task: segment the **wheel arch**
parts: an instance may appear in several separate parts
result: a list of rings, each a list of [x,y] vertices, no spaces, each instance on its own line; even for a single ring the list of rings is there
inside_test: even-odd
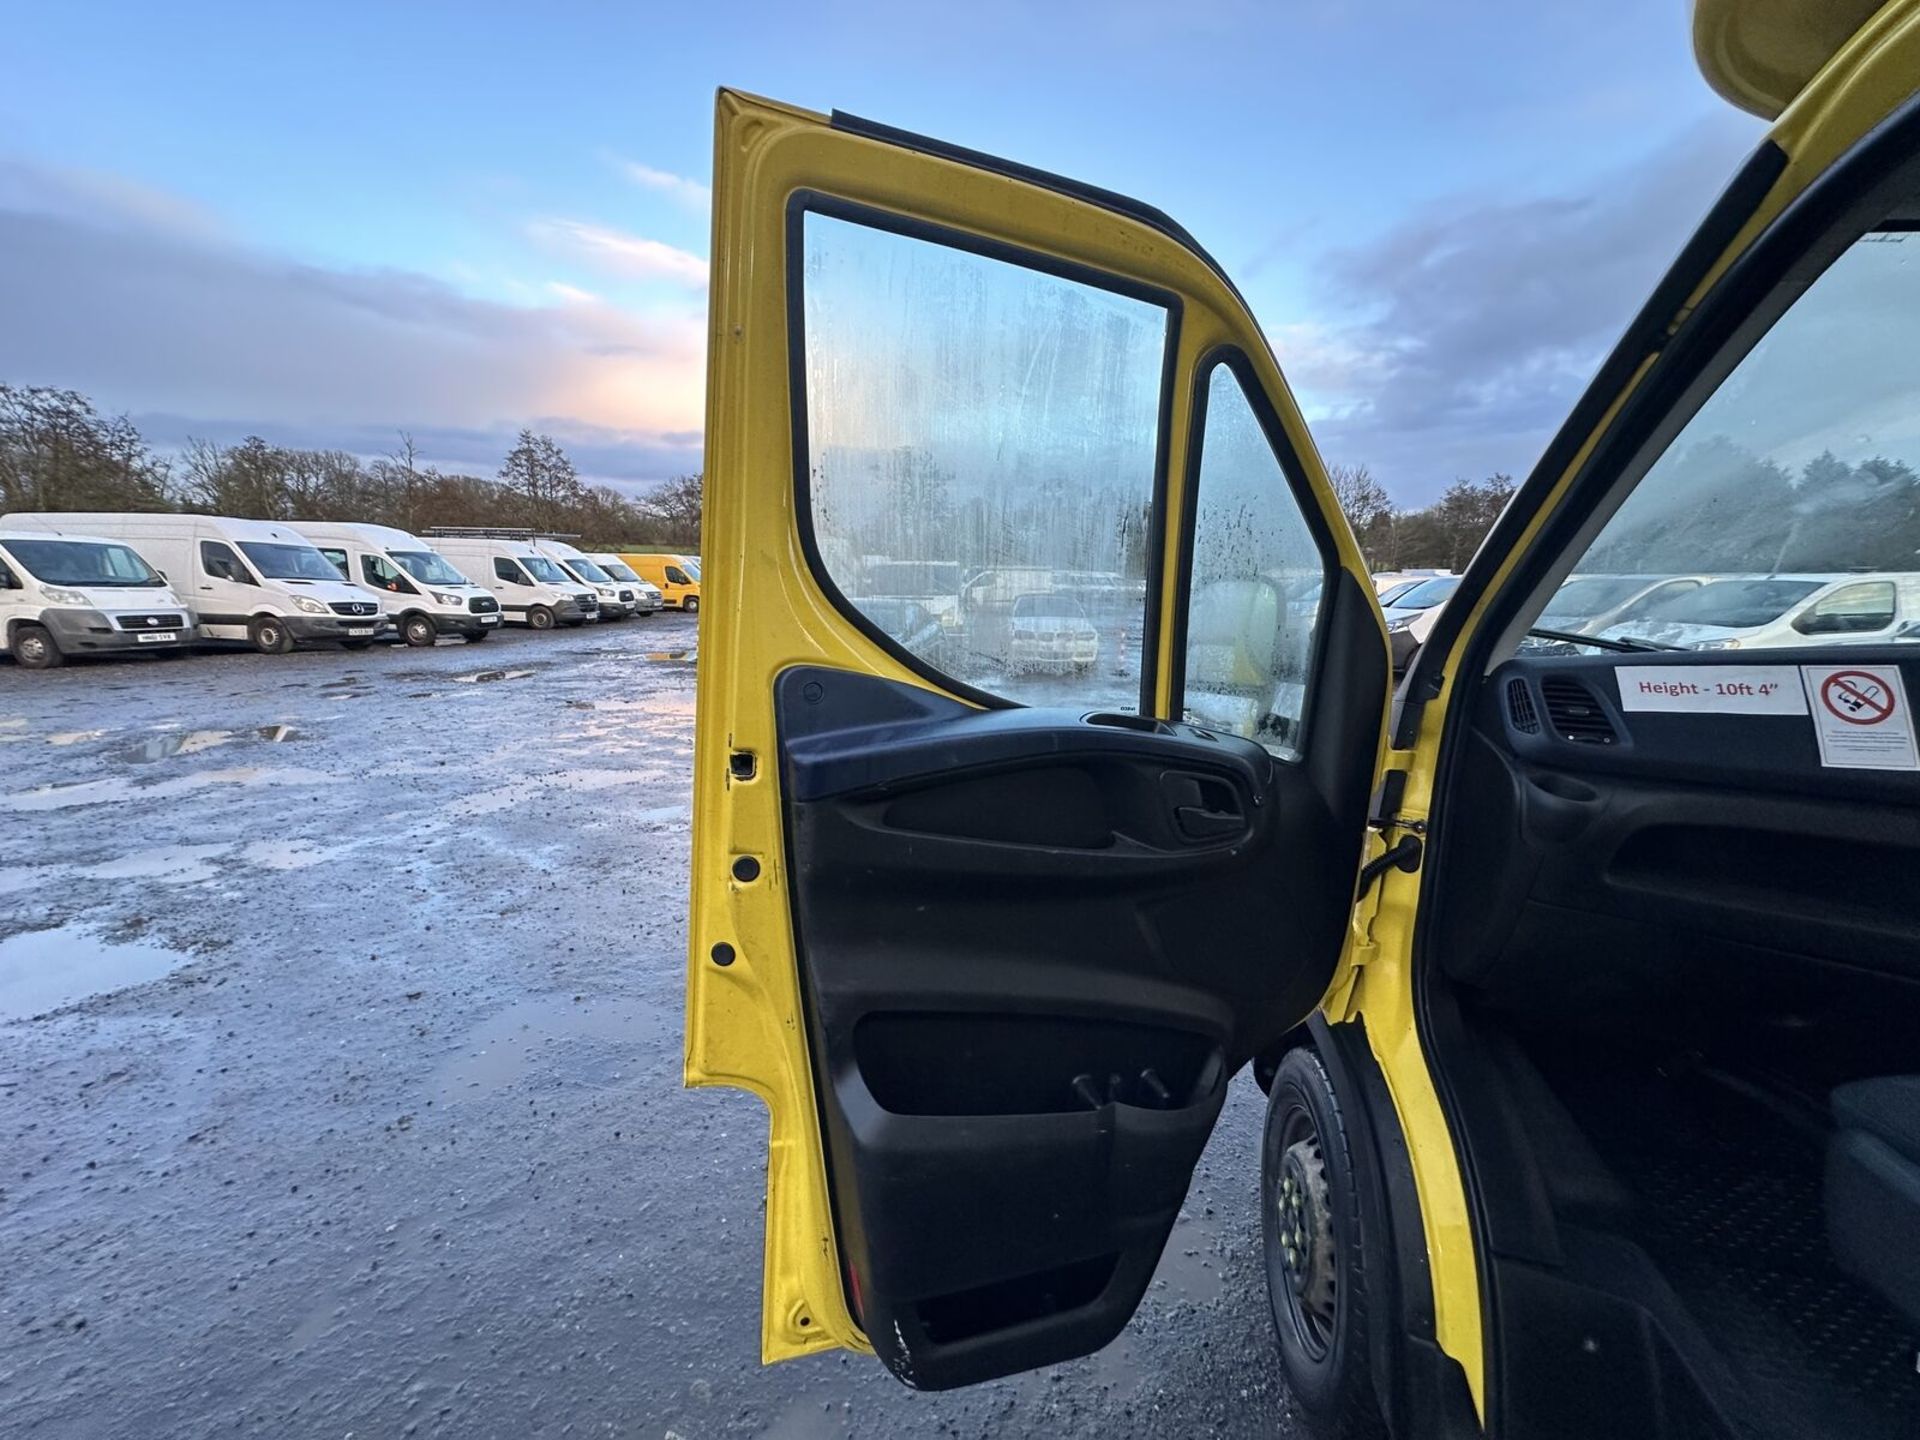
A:
[[[1276,1068],[1288,1049],[1311,1044],[1340,1100],[1352,1155],[1369,1260],[1365,1275],[1372,1321],[1368,1328],[1369,1356],[1376,1397],[1390,1433],[1402,1440],[1446,1440],[1483,1434],[1464,1370],[1437,1345],[1431,1271],[1418,1193],[1408,1149],[1386,1082],[1372,1053],[1362,1018],[1332,1026],[1318,1012],[1286,1038],[1292,1043],[1255,1063],[1256,1079],[1264,1063]]]

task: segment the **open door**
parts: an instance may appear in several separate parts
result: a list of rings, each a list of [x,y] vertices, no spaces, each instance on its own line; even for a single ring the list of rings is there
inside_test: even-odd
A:
[[[1310,1014],[1339,962],[1385,720],[1388,650],[1371,585],[1270,354],[1230,283],[1159,213],[1106,193],[838,115],[830,119],[723,91],[718,105],[686,1081],[752,1089],[771,1110],[762,1354],[770,1360],[830,1346],[870,1347],[908,1384],[944,1388],[1088,1353],[1122,1329],[1150,1279],[1233,1074]]]

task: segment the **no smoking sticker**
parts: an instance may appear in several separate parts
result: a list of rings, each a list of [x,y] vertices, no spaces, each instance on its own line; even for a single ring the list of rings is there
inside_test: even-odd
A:
[[[1822,764],[1827,767],[1920,770],[1920,750],[1916,750],[1914,728],[1899,668],[1894,666],[1801,666],[1802,679],[1816,732]]]

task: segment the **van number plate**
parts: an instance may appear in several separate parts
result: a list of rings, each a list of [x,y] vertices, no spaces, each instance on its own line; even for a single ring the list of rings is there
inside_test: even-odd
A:
[[[178,639],[177,632],[162,632],[141,632],[136,635],[137,643],[143,643],[170,642]]]

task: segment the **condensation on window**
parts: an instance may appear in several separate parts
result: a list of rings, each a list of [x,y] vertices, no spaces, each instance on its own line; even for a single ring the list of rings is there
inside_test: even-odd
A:
[[[1325,563],[1269,440],[1231,367],[1218,365],[1209,376],[1201,447],[1185,663],[1185,714],[1189,720],[1258,740],[1277,755],[1297,757],[1314,634],[1326,578]]]
[[[1130,711],[1138,708],[1160,394],[1169,315],[1158,305],[982,255],[811,212],[804,220],[805,375],[810,507],[822,563],[843,595],[896,644],[951,678],[1022,703]]]
[[[1576,654],[1587,636],[1677,651],[1743,650],[1911,639],[1920,623],[1920,347],[1913,342],[1913,319],[1920,311],[1920,235],[1896,230],[1869,234],[1849,247],[1795,302],[1695,413],[1607,523],[1541,612],[1527,650]]]

